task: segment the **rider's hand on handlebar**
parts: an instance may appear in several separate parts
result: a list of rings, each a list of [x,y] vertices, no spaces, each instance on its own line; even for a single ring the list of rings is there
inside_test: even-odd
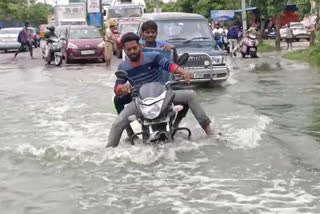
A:
[[[124,95],[130,93],[131,93],[132,89],[132,86],[129,84],[126,84],[122,85],[122,86],[120,90],[120,93]]]
[[[190,81],[193,77],[194,79],[194,74],[190,72],[185,71],[181,73],[183,74],[182,75],[184,79],[187,84],[190,84],[191,81]]]

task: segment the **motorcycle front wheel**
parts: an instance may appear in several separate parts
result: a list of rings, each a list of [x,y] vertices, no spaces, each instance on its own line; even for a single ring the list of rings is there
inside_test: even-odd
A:
[[[59,56],[56,55],[54,59],[54,62],[56,66],[60,66],[62,63],[62,58],[63,57]]]

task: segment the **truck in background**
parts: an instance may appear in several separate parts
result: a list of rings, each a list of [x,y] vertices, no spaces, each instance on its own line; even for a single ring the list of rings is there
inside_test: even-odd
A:
[[[54,7],[54,12],[55,24],[56,26],[63,25],[87,25],[87,23],[86,4],[82,3],[71,3],[73,4],[65,5],[58,5]]]
[[[106,14],[104,18],[105,21],[113,20],[116,21],[123,19],[131,18],[136,17],[134,18],[140,17],[144,14],[144,10],[142,6],[141,5],[129,4],[120,4],[120,5],[104,7],[105,13]]]

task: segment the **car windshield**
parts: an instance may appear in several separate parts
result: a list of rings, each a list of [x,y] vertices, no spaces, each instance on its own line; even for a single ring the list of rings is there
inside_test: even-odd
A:
[[[109,11],[110,14],[110,18],[115,18],[132,17],[140,17],[142,16],[142,12],[140,8],[113,8]]]
[[[22,30],[20,29],[1,29],[0,32],[0,34],[20,34],[18,33]]]
[[[70,38],[73,39],[86,39],[95,38],[99,38],[101,37],[99,32],[98,29],[88,28],[84,28],[82,29],[70,29]]]
[[[120,28],[120,33],[123,34],[130,32],[137,33],[138,28],[139,24],[123,24],[125,25],[121,25]]]
[[[36,32],[36,30],[32,28],[28,28],[28,33],[31,34],[35,34]]]
[[[207,40],[212,38],[208,23],[206,21],[198,20],[184,20],[183,19],[179,20],[157,21],[158,27],[158,40],[162,41],[177,40],[182,40],[180,41],[195,39],[193,38],[205,39]]]
[[[111,5],[113,1],[114,0],[102,0],[102,5]]]

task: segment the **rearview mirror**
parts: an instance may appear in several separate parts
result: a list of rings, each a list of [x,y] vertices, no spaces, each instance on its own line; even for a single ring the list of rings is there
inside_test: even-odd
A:
[[[116,77],[122,79],[126,79],[128,75],[127,72],[126,72],[122,70],[119,70],[115,72]]]
[[[187,53],[182,54],[179,58],[178,57],[177,64],[180,66],[185,65],[187,62],[189,58],[189,54]]]

